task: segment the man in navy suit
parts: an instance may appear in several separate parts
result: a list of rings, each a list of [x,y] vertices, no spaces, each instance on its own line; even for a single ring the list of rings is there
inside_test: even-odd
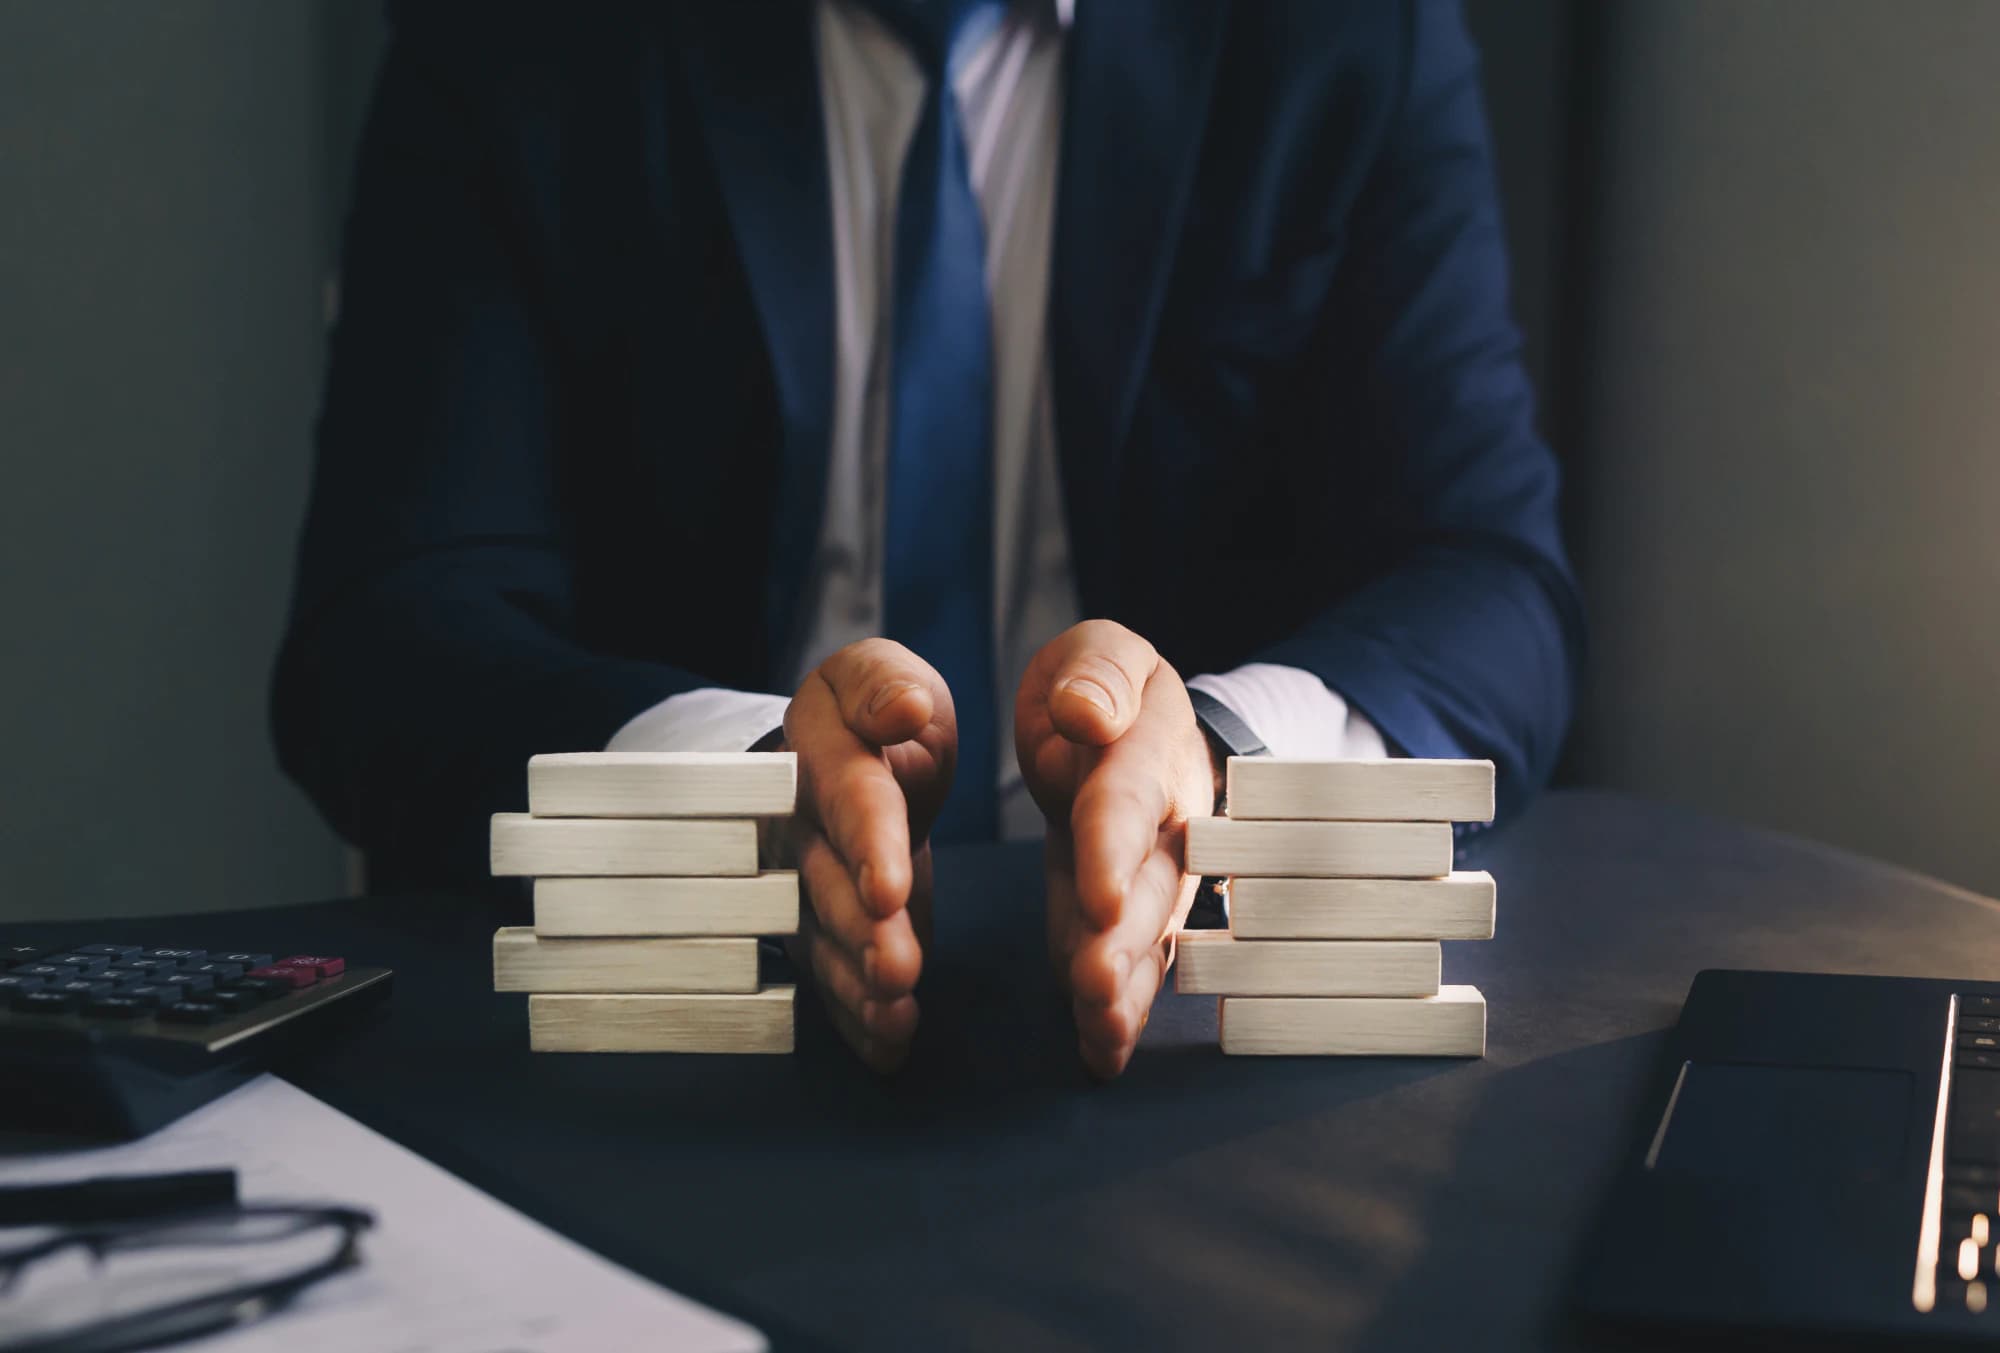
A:
[[[893,1068],[910,1044],[931,890],[930,841],[1046,833],[1050,949],[1072,992],[1083,1059],[1101,1076],[1127,1064],[1196,887],[1182,869],[1186,820],[1216,806],[1221,720],[1285,755],[1491,757],[1504,816],[1546,780],[1567,721],[1581,640],[1580,605],[1557,531],[1557,466],[1537,434],[1517,347],[1474,54],[1452,5],[1421,0],[814,0],[560,6],[402,4],[360,156],[292,623],[274,682],[273,720],[283,761],[388,887],[475,878],[487,814],[519,805],[526,757],[554,749],[792,747],[802,767],[794,852],[811,903],[801,947],[837,1024],[871,1066]]]

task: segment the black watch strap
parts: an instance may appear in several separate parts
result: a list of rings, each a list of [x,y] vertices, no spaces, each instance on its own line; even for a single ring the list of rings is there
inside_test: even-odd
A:
[[[1213,745],[1226,756],[1269,756],[1269,749],[1235,712],[1206,692],[1190,687],[1187,691],[1197,723]]]
[[[1217,699],[1198,689],[1189,686],[1187,691],[1197,724],[1213,748],[1225,759],[1231,756],[1269,756],[1269,749],[1234,711]],[[1227,926],[1227,911],[1220,878],[1203,878],[1186,923],[1189,929],[1219,929]],[[1223,791],[1218,789],[1215,811],[1224,811]]]

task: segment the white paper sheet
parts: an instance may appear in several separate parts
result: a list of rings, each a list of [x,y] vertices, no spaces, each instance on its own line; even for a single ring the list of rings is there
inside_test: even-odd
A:
[[[243,1201],[339,1203],[373,1212],[377,1225],[362,1237],[362,1267],[312,1287],[289,1311],[194,1346],[201,1353],[243,1353],[281,1347],[292,1353],[601,1353],[606,1350],[688,1350],[692,1353],[750,1353],[768,1346],[752,1328],[637,1277],[548,1229],[282,1080],[265,1075],[137,1143],[0,1160],[0,1185],[222,1167],[237,1169]]]

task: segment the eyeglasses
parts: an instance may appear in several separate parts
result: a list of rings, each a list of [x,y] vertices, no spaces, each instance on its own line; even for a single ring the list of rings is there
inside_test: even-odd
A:
[[[165,1216],[142,1221],[66,1229],[0,1253],[0,1353],[122,1353],[209,1334],[258,1320],[287,1306],[309,1287],[360,1264],[359,1237],[375,1220],[367,1212],[341,1207],[248,1206]]]

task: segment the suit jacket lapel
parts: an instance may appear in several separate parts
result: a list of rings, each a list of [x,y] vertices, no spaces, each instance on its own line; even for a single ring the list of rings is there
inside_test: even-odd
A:
[[[765,602],[771,662],[785,664],[819,533],[832,413],[835,329],[830,195],[811,3],[714,1],[677,7],[683,73],[702,123],[775,374],[784,427]]]
[[[1050,308],[1059,447],[1073,556],[1081,600],[1090,613],[1109,609],[1119,554],[1115,510],[1121,449],[1152,342],[1207,119],[1227,0],[1083,0],[1070,33]]]

